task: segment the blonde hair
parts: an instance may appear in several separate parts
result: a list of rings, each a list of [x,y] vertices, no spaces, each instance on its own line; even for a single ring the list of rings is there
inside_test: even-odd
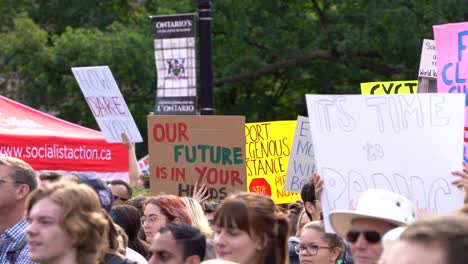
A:
[[[187,208],[192,221],[192,226],[193,226],[199,229],[202,234],[207,238],[211,238],[213,234],[213,233],[212,229],[211,229],[207,218],[204,213],[203,209],[199,203],[192,198],[190,197],[181,197]]]
[[[108,224],[101,207],[99,199],[95,191],[85,184],[77,184],[72,181],[61,181],[58,182],[40,186],[34,191],[30,195],[26,201],[26,216],[29,216],[32,208],[36,203],[43,199],[48,198],[61,208],[60,224],[63,229],[72,237],[73,245],[77,250],[77,262],[83,264],[90,264],[101,263],[108,248]]]

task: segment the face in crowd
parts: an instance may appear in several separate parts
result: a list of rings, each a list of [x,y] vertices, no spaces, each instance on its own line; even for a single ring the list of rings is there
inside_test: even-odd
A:
[[[188,214],[186,206],[180,198],[174,195],[162,195],[155,197],[151,197],[147,200],[144,211],[144,215],[141,219],[141,224],[146,237],[147,242],[151,243],[153,238],[160,228],[171,222],[175,223],[179,223],[192,224],[189,214]]]
[[[344,241],[335,234],[326,234],[323,225],[319,220],[306,225],[303,229],[299,239],[299,244],[295,246],[295,252],[299,255],[300,263],[327,264],[335,263],[344,249]]]
[[[242,264],[263,263],[270,263],[272,264],[285,263],[286,259],[288,226],[286,217],[278,213],[272,200],[265,196],[251,193],[242,193],[225,200],[215,213],[214,220],[214,237],[215,249],[217,258]]]
[[[351,229],[348,233],[346,239],[350,242],[350,246],[354,261],[355,264],[373,264],[377,263],[383,251],[383,246],[381,240],[382,236],[388,231],[396,227],[395,225],[383,221],[363,218],[353,220]]]

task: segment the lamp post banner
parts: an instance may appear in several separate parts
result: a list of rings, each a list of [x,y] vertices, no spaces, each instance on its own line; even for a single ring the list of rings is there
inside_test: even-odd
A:
[[[195,30],[195,14],[178,14],[180,15],[152,16],[155,56],[155,60],[157,71],[157,86],[154,113],[166,115],[187,115],[196,114],[197,89],[196,83]]]

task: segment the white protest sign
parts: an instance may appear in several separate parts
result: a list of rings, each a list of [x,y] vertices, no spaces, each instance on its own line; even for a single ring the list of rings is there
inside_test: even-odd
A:
[[[461,170],[463,155],[463,138],[465,94],[437,94],[377,95],[372,96],[350,95],[306,95],[311,134],[314,144],[317,169],[324,181],[324,192],[321,198],[327,231],[331,230],[328,215],[331,210],[351,210],[355,208],[357,200],[361,193],[369,188],[386,189],[403,195],[413,201],[418,211],[418,215],[453,211],[463,205],[463,193],[451,184],[455,177],[450,174],[454,170]]]
[[[96,67],[78,67],[72,68],[73,73],[100,128],[109,143],[115,143],[122,142],[121,133],[125,133],[132,142],[142,142],[143,140],[123,97],[108,66],[98,66]]]
[[[434,40],[424,39],[423,42],[421,54],[420,64],[419,71],[419,77],[426,77],[436,79],[437,77],[436,51],[435,41]]]
[[[289,159],[287,172],[284,187],[284,189],[291,192],[300,193],[303,185],[307,182],[308,178],[311,178],[315,169],[314,149],[310,134],[309,121],[308,117],[298,116],[295,131],[294,140],[293,138],[292,148]]]

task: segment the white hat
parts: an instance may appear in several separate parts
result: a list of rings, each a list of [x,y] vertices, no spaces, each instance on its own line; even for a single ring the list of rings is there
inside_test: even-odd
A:
[[[403,196],[402,195],[381,189],[368,189],[362,193],[358,200],[356,208],[354,211],[348,210],[338,210],[330,212],[329,217],[330,223],[337,234],[344,238],[351,228],[352,220],[359,218],[375,219],[394,224],[397,226],[404,226],[415,220],[416,216],[416,209],[413,203]]]

